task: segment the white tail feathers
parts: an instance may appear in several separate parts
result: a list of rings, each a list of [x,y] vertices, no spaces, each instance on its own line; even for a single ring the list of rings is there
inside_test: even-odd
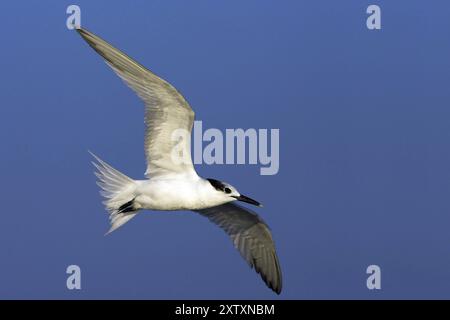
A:
[[[107,164],[94,154],[90,152],[97,162],[92,162],[98,171],[94,173],[98,177],[97,185],[102,189],[100,192],[105,199],[103,202],[110,215],[109,217],[111,225],[110,230],[105,234],[108,234],[115,230],[127,222],[137,214],[137,209],[133,209],[133,201],[136,195],[136,187],[137,185],[135,181]]]

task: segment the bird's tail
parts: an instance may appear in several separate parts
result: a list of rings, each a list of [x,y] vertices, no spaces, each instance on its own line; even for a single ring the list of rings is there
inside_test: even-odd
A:
[[[109,230],[106,234],[110,233],[124,224],[134,217],[139,209],[134,207],[134,199],[136,195],[137,182],[132,179],[112,167],[90,152],[93,157],[95,158],[96,162],[92,162],[98,171],[94,172],[98,179],[97,184],[102,189],[100,193],[105,199],[103,203],[108,211],[111,226]]]

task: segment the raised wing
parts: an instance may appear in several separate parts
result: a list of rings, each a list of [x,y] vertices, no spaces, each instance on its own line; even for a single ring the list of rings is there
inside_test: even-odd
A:
[[[255,213],[246,208],[240,206],[233,203],[229,203],[223,205],[196,211],[223,229],[231,238],[235,247],[237,248],[242,256],[248,263],[253,268],[260,274],[266,285],[278,294],[280,294],[282,287],[282,278],[281,269],[275,249],[274,244],[269,228],[261,218]]]
[[[191,160],[190,145],[191,132],[194,119],[194,112],[184,98],[172,85],[160,78],[125,54],[89,31],[79,28],[78,32],[96,52],[101,55],[115,72],[144,101],[146,108],[145,122],[147,127],[145,139],[145,150],[147,161],[147,176],[155,176],[181,173],[196,174]]]

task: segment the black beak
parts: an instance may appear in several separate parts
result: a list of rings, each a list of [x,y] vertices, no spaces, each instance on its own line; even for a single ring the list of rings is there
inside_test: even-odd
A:
[[[259,207],[263,207],[261,206],[263,205],[258,202],[246,196],[242,195],[238,196],[235,196],[236,199],[240,201],[245,202]]]

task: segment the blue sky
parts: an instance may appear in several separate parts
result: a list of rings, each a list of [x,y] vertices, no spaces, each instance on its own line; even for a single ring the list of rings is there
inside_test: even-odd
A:
[[[450,298],[450,89],[450,26],[448,1],[331,1],[170,1],[89,1],[6,1],[0,12],[2,24],[0,114],[2,221],[0,225],[0,298],[65,298],[233,299],[384,298]],[[197,214],[149,212],[140,215],[108,237],[103,236],[109,225],[98,192],[88,149],[131,177],[141,179],[145,170],[143,147],[143,104],[75,33],[66,29],[66,7],[75,2],[82,10],[82,25],[120,48],[181,90],[206,128],[280,128],[280,169],[277,175],[261,176],[256,165],[197,165],[199,175],[225,180],[265,205],[257,211],[272,228],[284,276],[284,289],[279,298],[266,288],[254,271],[249,269],[222,231]],[[381,266],[382,290],[370,292],[366,286],[366,267],[373,264]],[[66,290],[66,268],[75,263],[82,269],[82,290]],[[371,31],[366,28],[367,5],[378,4],[382,11],[382,30]]]

